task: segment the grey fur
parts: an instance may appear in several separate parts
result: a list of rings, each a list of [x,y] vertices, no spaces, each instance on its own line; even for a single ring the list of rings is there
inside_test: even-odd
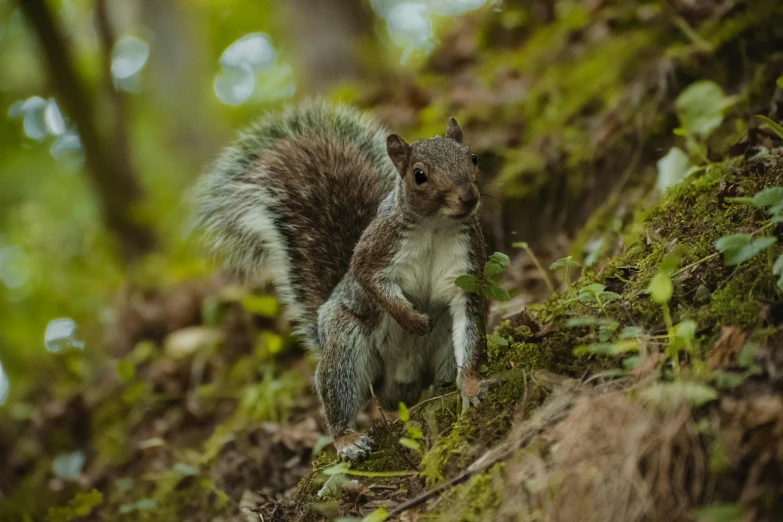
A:
[[[459,126],[453,118],[448,122],[447,137],[435,137],[409,144],[388,132],[354,109],[315,101],[267,115],[247,130],[215,163],[198,185],[199,224],[228,270],[256,283],[263,277],[272,278],[298,335],[321,356],[314,379],[338,453],[350,459],[362,458],[370,451],[371,440],[353,430],[357,411],[374,392],[383,408],[395,409],[400,402],[415,403],[424,387],[457,382],[463,393],[463,405],[478,404],[478,368],[486,353],[484,299],[464,292],[453,283],[457,276],[469,273],[479,277],[487,254],[476,212],[478,204],[477,173]]]
[[[251,283],[262,282],[262,278],[273,280],[296,332],[311,349],[318,349],[314,338],[318,305],[328,296],[347,268],[355,242],[372,217],[378,204],[396,183],[397,173],[386,152],[386,130],[355,109],[315,100],[265,115],[239,135],[237,142],[223,152],[196,187],[197,226],[206,234],[206,241],[228,271]],[[355,150],[353,161],[358,179],[349,180],[352,191],[336,191],[326,209],[318,202],[295,196],[287,186],[281,186],[281,178],[285,178],[311,197],[318,186],[350,172],[349,165],[324,163],[325,174],[298,171],[284,164],[271,173],[268,164],[274,157],[275,148],[293,140],[310,144],[316,137],[330,141],[332,146],[346,148],[346,157]],[[296,212],[292,207],[298,204],[312,209],[300,227],[285,216]],[[294,155],[306,163],[308,151],[315,161],[321,161],[318,149],[304,145]],[[302,279],[301,272],[320,273],[323,277]],[[350,209],[365,213],[360,216],[351,215]],[[309,304],[303,295],[316,296]],[[305,209],[296,209],[300,216]],[[362,169],[369,164],[373,169]]]

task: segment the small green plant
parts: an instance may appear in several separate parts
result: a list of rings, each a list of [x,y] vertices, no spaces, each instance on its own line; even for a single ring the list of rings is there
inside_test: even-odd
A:
[[[683,138],[685,142],[685,151],[678,147],[674,147],[662,158],[658,162],[658,175],[657,188],[662,191],[678,183],[692,174],[702,169],[702,165],[709,164],[705,141],[722,123],[726,112],[736,101],[736,97],[726,96],[721,87],[713,81],[703,80],[690,85],[676,98],[675,105],[680,127],[674,129],[674,134]]]
[[[605,285],[598,283],[593,283],[580,289],[577,295],[576,300],[588,307],[598,307],[607,316],[606,305],[611,302],[619,299],[620,295],[614,292],[607,291]]]
[[[572,256],[568,256],[557,260],[550,265],[549,269],[552,271],[563,268],[565,269],[565,276],[566,288],[570,287],[570,272],[572,268],[577,268],[582,265],[574,260]]]
[[[777,238],[773,236],[754,237],[755,235],[766,231],[775,225],[783,222],[783,187],[772,187],[759,192],[751,197],[744,197],[728,198],[727,201],[739,204],[749,205],[766,212],[768,216],[765,224],[751,234],[743,233],[723,236],[717,240],[715,244],[716,250],[724,255],[724,265],[729,266],[737,266],[753,258],[758,254],[768,249],[777,242]],[[772,263],[772,274],[778,277],[777,287],[783,291],[783,253]]]
[[[755,115],[760,119],[774,132],[783,140],[783,127],[779,124],[767,117],[762,115]]]
[[[477,293],[497,301],[507,301],[511,298],[509,294],[500,284],[503,274],[507,272],[510,261],[507,255],[499,252],[495,252],[490,256],[489,260],[485,263],[482,276],[478,279],[472,275],[465,275],[457,277],[455,281],[455,285],[471,293]]]
[[[638,339],[641,335],[641,329],[634,327],[626,327],[616,336],[619,325],[617,321],[607,318],[602,318],[590,316],[572,318],[567,321],[567,326],[571,328],[584,327],[592,328],[597,327],[599,342],[590,344],[577,346],[574,350],[575,355],[616,355],[640,351],[641,345]]]
[[[63,507],[55,507],[49,508],[47,515],[47,522],[69,522],[72,520],[86,517],[92,513],[93,509],[103,502],[103,495],[98,491],[94,489],[89,492],[82,492],[78,493]]]
[[[672,277],[680,262],[680,256],[675,253],[669,255],[662,261],[658,271],[651,280],[647,290],[652,300],[661,306],[667,330],[665,338],[666,346],[664,353],[667,358],[671,360],[675,372],[679,373],[679,352],[684,351],[690,354],[695,354],[694,344],[697,325],[693,320],[685,320],[675,325],[673,322],[669,305],[674,291]]]
[[[424,449],[422,446],[421,441],[423,441],[423,433],[421,429],[414,424],[410,423],[410,416],[409,411],[404,403],[400,402],[399,407],[399,417],[400,421],[406,424],[407,437],[403,437],[399,439],[399,443],[404,447],[415,451],[419,456],[423,457],[424,453]]]
[[[505,347],[509,346],[509,341],[505,338],[497,335],[487,334],[487,340],[490,345],[497,347]]]

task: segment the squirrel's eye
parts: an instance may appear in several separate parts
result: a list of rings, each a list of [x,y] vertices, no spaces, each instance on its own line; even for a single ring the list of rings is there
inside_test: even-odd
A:
[[[475,154],[471,154],[471,159],[474,165],[477,165],[478,161],[477,162],[477,158]]]
[[[421,184],[426,182],[427,181],[427,177],[423,170],[419,168],[415,168],[414,171],[415,180],[416,184]]]

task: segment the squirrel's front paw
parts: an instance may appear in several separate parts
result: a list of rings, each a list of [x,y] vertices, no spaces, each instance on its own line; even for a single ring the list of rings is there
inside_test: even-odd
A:
[[[335,447],[339,456],[352,461],[359,461],[363,460],[369,456],[372,450],[373,444],[372,438],[365,434],[361,434],[354,431],[349,431],[334,440]]]
[[[434,326],[434,320],[427,315],[416,312],[410,318],[406,325],[402,327],[409,333],[421,336],[425,335],[430,332],[431,332]]]

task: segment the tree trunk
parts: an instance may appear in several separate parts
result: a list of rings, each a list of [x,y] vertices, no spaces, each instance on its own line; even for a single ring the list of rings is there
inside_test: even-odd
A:
[[[292,37],[289,42],[296,47],[304,77],[305,89],[309,92],[322,92],[337,82],[355,79],[360,76],[362,70],[359,52],[363,37],[371,35],[373,20],[372,14],[361,0],[288,0],[286,8]]]
[[[44,0],[20,0],[20,8],[31,25],[39,41],[52,86],[63,103],[65,111],[75,124],[79,133],[86,163],[86,171],[99,199],[106,226],[116,238],[120,253],[126,261],[131,261],[151,251],[156,243],[154,231],[138,219],[138,209],[143,200],[143,191],[136,177],[131,161],[124,125],[124,102],[120,93],[114,98],[115,124],[109,140],[102,140],[95,124],[95,113],[93,105],[89,102],[87,90],[77,74],[61,28],[57,26]],[[101,35],[104,39],[111,33],[105,32]],[[104,45],[113,45],[113,42],[103,41]]]

